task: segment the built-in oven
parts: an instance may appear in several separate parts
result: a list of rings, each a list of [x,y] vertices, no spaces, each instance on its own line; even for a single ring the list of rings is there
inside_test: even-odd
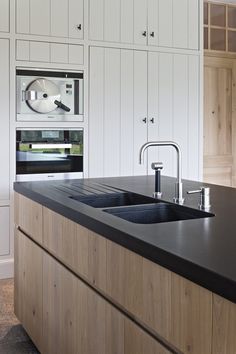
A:
[[[16,92],[17,112],[17,121],[24,121],[83,121],[83,101],[84,95],[83,80],[84,72],[74,72],[68,71],[64,72],[60,71],[55,71],[31,69],[22,69],[18,68],[16,71],[16,84],[17,88]]]
[[[83,129],[33,129],[21,129],[16,131],[16,181],[23,181],[40,180],[51,179],[64,179],[83,178]]]

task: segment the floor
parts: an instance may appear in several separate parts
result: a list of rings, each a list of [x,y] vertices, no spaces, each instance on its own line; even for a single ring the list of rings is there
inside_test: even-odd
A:
[[[34,354],[39,353],[31,341],[27,334],[19,323],[17,319],[14,314],[14,306],[13,302],[14,294],[14,284],[13,279],[9,279],[5,280],[1,280],[0,283],[0,354]]]

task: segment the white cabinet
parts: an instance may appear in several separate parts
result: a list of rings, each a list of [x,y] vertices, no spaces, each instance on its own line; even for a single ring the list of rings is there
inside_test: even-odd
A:
[[[9,147],[10,149],[9,136],[10,133],[9,128],[9,120],[10,122],[9,113],[9,39],[0,39],[0,78],[1,76],[0,85],[1,108],[0,113],[0,167],[1,165],[0,174],[0,200],[9,200],[9,178],[10,180],[9,171]]]
[[[148,98],[148,141],[157,140],[171,140],[175,141],[180,145],[183,155],[183,176],[188,179],[199,179],[200,138],[199,123],[200,125],[199,104],[199,69],[200,65],[198,56],[166,53],[162,53],[150,52],[148,56],[148,73],[149,77]],[[152,161],[159,161],[164,163],[163,174],[172,176],[176,175],[176,154],[173,148],[165,147],[159,148],[151,148],[148,153],[148,172],[152,173],[150,166]]]
[[[16,42],[16,60],[21,61],[41,62],[48,63],[57,63],[79,65],[83,65],[84,61],[84,47],[81,45],[72,44],[54,43],[34,41],[18,40]]]
[[[90,50],[90,100],[89,125],[90,129],[89,138],[89,177],[146,174],[145,166],[138,166],[138,153],[137,149],[141,143],[146,141],[146,132],[147,126],[144,121],[147,117],[147,52],[104,48],[92,47]]]
[[[8,255],[10,251],[9,231],[10,215],[10,211],[9,213],[10,208],[8,207],[0,207],[0,256]]]
[[[1,0],[0,3],[0,32],[9,32],[9,26],[10,14],[9,9],[10,3],[9,1],[11,0]]]
[[[16,27],[17,33],[22,33],[26,34],[47,36],[83,39],[84,29],[84,4],[83,0],[40,0],[42,1],[34,0],[16,0]]]
[[[199,50],[199,6],[200,0],[106,0],[90,0],[89,15],[89,36],[91,40],[96,40],[123,43],[176,48],[190,49]]]
[[[146,163],[140,167],[138,160],[140,146],[148,141],[159,140],[173,140],[179,143],[183,152],[183,174],[185,178],[199,179],[199,60],[198,56],[175,54],[91,47],[90,52],[90,105],[89,123],[90,127],[89,144],[89,177],[128,175],[140,175],[153,172],[150,167],[152,161],[161,161],[164,165],[164,174],[174,176],[176,169],[175,151],[171,148],[166,147],[158,148],[150,148],[145,159]]]

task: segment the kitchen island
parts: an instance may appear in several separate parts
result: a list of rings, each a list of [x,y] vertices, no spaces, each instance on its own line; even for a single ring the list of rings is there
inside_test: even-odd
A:
[[[235,328],[236,324],[236,268],[235,264],[236,246],[236,189],[211,185],[211,213],[200,214],[198,207],[199,195],[186,195],[189,190],[198,189],[202,184],[184,180],[185,206],[181,210],[181,221],[172,216],[172,221],[146,224],[128,221],[123,218],[126,212],[116,213],[120,206],[109,206],[113,194],[125,191],[141,195],[141,201],[134,206],[127,202],[125,208],[135,208],[140,213],[140,202],[144,211],[150,201],[141,202],[153,194],[154,177],[121,177],[71,181],[35,182],[15,183],[15,222],[16,226],[15,249],[15,313],[42,353],[136,354],[157,353],[236,354]],[[163,201],[171,203],[174,195],[174,178],[162,177]],[[86,204],[82,198],[95,196],[95,200],[105,194],[105,206]]]

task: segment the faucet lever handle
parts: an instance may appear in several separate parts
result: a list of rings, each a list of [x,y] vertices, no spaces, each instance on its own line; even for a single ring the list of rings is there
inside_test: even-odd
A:
[[[202,210],[209,210],[211,206],[210,203],[210,188],[208,187],[202,187],[198,190],[188,191],[187,194],[195,194],[200,193],[200,199],[199,208]]]
[[[198,190],[188,191],[187,194],[195,194],[200,193],[203,191],[200,189]]]

